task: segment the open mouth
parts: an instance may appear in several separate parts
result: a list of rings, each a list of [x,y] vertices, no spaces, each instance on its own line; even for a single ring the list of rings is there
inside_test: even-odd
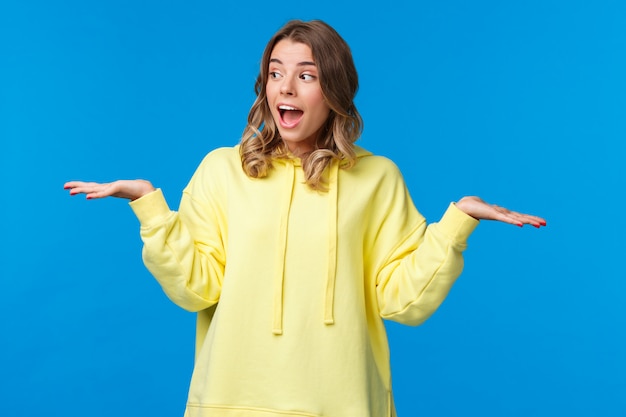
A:
[[[303,111],[295,107],[284,105],[280,105],[278,108],[281,120],[286,127],[294,126],[300,121],[303,115]]]

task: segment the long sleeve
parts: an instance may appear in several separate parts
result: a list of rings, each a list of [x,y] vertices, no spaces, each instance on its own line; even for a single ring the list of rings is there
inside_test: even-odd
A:
[[[423,222],[409,238],[393,251],[388,262],[379,274],[377,290],[381,315],[383,318],[411,325],[419,325],[432,315],[444,300],[464,267],[462,252],[466,249],[466,240],[478,222],[463,213],[451,204],[439,223],[433,223],[427,227]]]
[[[189,311],[200,311],[217,303],[220,297],[225,265],[225,252],[221,226],[224,222],[216,206],[204,199],[202,195],[196,197],[194,190],[201,189],[204,185],[197,183],[202,181],[203,173],[196,173],[183,195],[178,212],[170,210],[161,191],[157,190],[130,203],[132,208],[140,222],[140,234],[144,244],[142,252],[144,264],[160,284],[168,297],[176,304]]]
[[[385,255],[379,258],[377,270],[376,289],[380,314],[383,318],[411,325],[419,325],[432,315],[444,300],[463,268],[463,251],[467,248],[466,240],[479,222],[460,210],[451,203],[440,222],[427,225],[425,220],[415,208],[400,175],[388,194],[387,211],[381,225],[376,239],[381,249],[386,247]]]

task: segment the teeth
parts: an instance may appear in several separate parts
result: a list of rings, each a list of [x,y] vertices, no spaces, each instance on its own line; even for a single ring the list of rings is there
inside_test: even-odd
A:
[[[283,105],[279,106],[279,109],[282,110],[298,110],[297,108],[289,106]]]

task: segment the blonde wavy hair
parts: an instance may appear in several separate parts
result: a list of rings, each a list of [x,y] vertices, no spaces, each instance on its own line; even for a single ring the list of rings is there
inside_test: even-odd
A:
[[[323,173],[332,160],[338,160],[342,168],[350,168],[356,163],[356,157],[353,144],[360,136],[363,126],[363,121],[354,104],[354,98],[358,89],[358,77],[349,46],[334,29],[323,21],[317,20],[306,22],[299,20],[292,20],[285,24],[269,41],[263,54],[259,73],[255,85],[256,99],[248,115],[248,122],[241,139],[240,150],[243,168],[247,175],[254,178],[264,178],[272,168],[272,158],[289,158],[288,150],[281,138],[267,102],[266,89],[269,73],[269,63],[273,49],[279,41],[286,39],[309,46],[319,73],[319,79],[323,96],[330,109],[330,114],[320,133],[315,150],[301,157],[306,182],[311,188],[322,191],[327,189]]]

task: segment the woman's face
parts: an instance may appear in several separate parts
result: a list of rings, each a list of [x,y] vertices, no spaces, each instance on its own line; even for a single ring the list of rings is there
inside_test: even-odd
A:
[[[318,69],[314,61],[310,47],[305,44],[283,39],[276,44],[271,54],[269,65],[269,74],[266,86],[267,101],[282,139],[294,155],[298,156],[315,149],[315,144],[322,127],[328,118],[331,110],[324,99],[319,81]]]

